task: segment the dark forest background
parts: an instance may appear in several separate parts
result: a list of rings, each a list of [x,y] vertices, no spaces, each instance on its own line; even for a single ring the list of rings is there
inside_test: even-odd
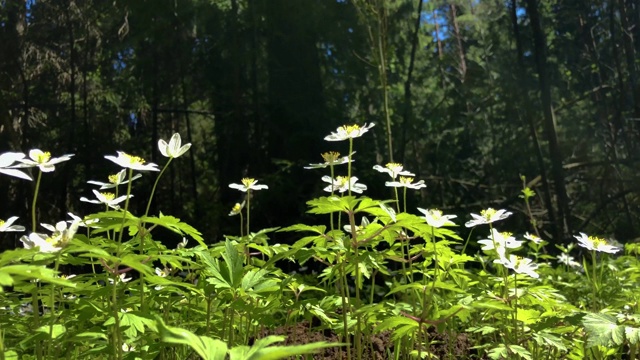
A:
[[[192,150],[175,162],[163,178],[152,209],[181,218],[204,233],[208,242],[218,242],[224,234],[236,233],[238,219],[226,215],[241,195],[227,185],[250,175],[271,188],[257,193],[253,201],[252,229],[322,221],[305,215],[305,201],[322,194],[321,170],[302,170],[305,164],[322,161],[319,153],[336,149],[347,155],[346,143],[327,143],[322,138],[342,124],[375,122],[377,126],[356,142],[355,174],[369,187],[368,196],[388,199],[393,192],[384,186],[385,176],[371,169],[373,165],[399,161],[429,185],[410,199],[411,207],[434,207],[463,216],[486,207],[507,208],[516,213],[512,225],[531,232],[519,194],[523,185],[520,175],[537,194],[531,205],[545,238],[564,242],[579,230],[629,241],[640,236],[640,77],[640,3],[636,0],[401,0],[146,0],[85,1],[3,0],[0,5],[0,151],[24,151],[37,147],[56,156],[74,152],[75,157],[44,177],[39,204],[39,221],[52,223],[64,219],[68,210],[82,215],[100,210],[99,206],[79,202],[80,196],[92,197],[87,180],[103,180],[120,169],[102,156],[122,150],[163,165],[156,143],[178,131],[185,142],[193,142]],[[0,218],[16,215],[27,225],[34,183],[0,177]],[[156,174],[147,174],[134,185],[133,207],[143,210]]]

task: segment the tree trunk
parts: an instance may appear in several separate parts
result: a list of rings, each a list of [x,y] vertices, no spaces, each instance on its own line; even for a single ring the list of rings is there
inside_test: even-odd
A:
[[[545,134],[548,142],[551,165],[551,171],[556,194],[557,218],[557,226],[556,241],[563,242],[566,236],[570,231],[569,224],[567,220],[569,216],[568,199],[566,192],[564,180],[564,172],[562,163],[563,159],[561,151],[559,147],[556,129],[554,113],[551,95],[551,86],[547,70],[546,38],[542,28],[541,21],[536,0],[527,0],[526,3],[531,25],[534,43],[534,49],[536,66],[539,79],[539,85],[541,101],[543,109]]]
[[[411,101],[412,96],[411,87],[413,79],[413,71],[415,62],[416,52],[419,41],[419,33],[421,21],[423,0],[418,0],[418,4],[416,14],[416,19],[414,31],[412,35],[412,39],[411,50],[408,69],[407,72],[407,78],[404,85],[404,108],[401,138],[398,151],[400,163],[404,162],[406,145],[407,139],[406,139],[408,130],[411,125],[413,114],[413,109]]]

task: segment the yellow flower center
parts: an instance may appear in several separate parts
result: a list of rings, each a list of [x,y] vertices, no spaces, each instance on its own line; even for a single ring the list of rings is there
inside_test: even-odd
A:
[[[490,220],[497,212],[496,210],[492,208],[487,208],[489,209],[483,210],[481,212],[481,216],[485,218],[486,220]]]
[[[45,242],[54,246],[56,246],[59,242],[59,238],[57,237],[47,237],[45,240]]]
[[[589,236],[588,239],[592,242],[593,246],[597,248],[598,247],[603,245],[607,245],[607,241],[605,239],[593,236]]]
[[[119,178],[118,174],[114,174],[116,175],[109,175],[108,177],[108,181],[112,184],[118,184],[119,180]]]
[[[5,221],[4,220],[0,220],[0,227],[4,225],[5,223]]]
[[[431,214],[434,219],[441,219],[443,215],[442,211],[438,210],[439,209],[435,209],[431,211]]]
[[[336,162],[339,158],[340,157],[340,153],[339,152],[331,151],[321,154],[321,155],[325,162],[330,163]]]
[[[242,205],[240,203],[236,203],[233,207],[231,212],[238,213],[242,210]]]
[[[503,232],[499,233],[504,237],[507,238],[512,236],[514,234],[511,232]]]
[[[414,178],[410,177],[405,177],[401,176],[400,179],[400,183],[405,184],[411,184],[413,182]]]
[[[361,129],[359,125],[344,125],[340,127],[348,134],[352,133],[350,132],[358,131]]]
[[[51,153],[49,152],[44,152],[42,153],[37,155],[35,160],[37,160],[35,161],[41,164],[49,161],[51,157]]]
[[[100,194],[108,201],[110,201],[114,199],[115,198],[115,194],[113,193],[105,192]]]
[[[144,164],[144,159],[140,157],[129,155],[130,154],[123,153],[123,155],[122,156],[126,158],[129,162],[131,164]]]
[[[347,177],[339,176],[337,177],[336,178],[337,186],[342,187],[347,186],[348,182],[349,184],[349,180]]]
[[[517,267],[519,267],[522,262],[523,262],[524,258],[520,256],[515,256],[514,266]]]
[[[401,164],[397,163],[389,163],[385,165],[385,167],[393,171],[400,169],[401,170],[403,166]]]
[[[241,181],[246,188],[248,188],[255,184],[256,182],[257,181],[253,178],[243,178]]]

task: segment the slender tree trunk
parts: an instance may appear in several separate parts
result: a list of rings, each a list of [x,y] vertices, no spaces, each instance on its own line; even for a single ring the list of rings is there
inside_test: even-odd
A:
[[[517,14],[517,0],[511,0],[510,7],[510,12],[512,23],[512,27],[516,45],[516,52],[518,68],[518,77],[523,87],[518,87],[519,97],[524,100],[521,103],[524,109],[522,115],[529,130],[530,136],[533,143],[533,147],[540,174],[543,191],[542,196],[544,200],[544,205],[547,211],[553,234],[558,234],[558,228],[556,211],[553,205],[551,191],[549,183],[542,149],[536,129],[534,117],[533,116],[534,112],[532,108],[531,103],[527,98],[528,87],[529,89],[526,73],[526,68],[524,62],[524,54]]]
[[[467,68],[466,59],[460,31],[457,19],[457,12],[455,4],[451,3],[450,8],[451,22],[453,26],[455,38],[457,46],[458,53],[459,59],[458,70],[460,75],[460,79],[463,84],[466,78]]]
[[[411,87],[413,79],[413,73],[417,48],[419,41],[419,33],[421,21],[423,0],[417,0],[418,4],[416,14],[416,20],[414,30],[412,37],[411,51],[410,55],[409,64],[407,72],[407,76],[404,87],[404,108],[402,128],[401,139],[399,143],[399,149],[398,153],[400,163],[404,162],[407,139],[407,134],[408,130],[412,125],[413,109],[411,101],[412,96]]]
[[[624,0],[618,0],[619,11],[622,30],[622,40],[629,76],[629,85],[632,96],[633,117],[640,120],[640,85],[638,81],[637,68],[637,61],[635,53],[634,40],[634,27],[640,26],[640,24],[632,24],[630,21],[630,15]]]
[[[551,170],[556,196],[558,220],[557,232],[555,235],[557,242],[563,242],[566,234],[570,232],[568,220],[569,215],[568,200],[564,182],[563,157],[558,142],[554,113],[551,95],[551,86],[547,70],[546,39],[542,28],[540,16],[538,10],[538,5],[536,0],[527,0],[526,3],[532,29],[534,44],[534,49],[537,71],[539,78],[539,84],[542,107],[543,107],[545,134],[548,142],[551,165]]]

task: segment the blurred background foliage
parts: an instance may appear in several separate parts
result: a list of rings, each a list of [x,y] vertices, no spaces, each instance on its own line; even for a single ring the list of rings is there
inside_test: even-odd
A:
[[[25,151],[37,147],[56,156],[74,152],[75,157],[44,178],[39,211],[42,220],[53,224],[70,211],[81,215],[100,210],[78,199],[92,194],[87,180],[102,180],[119,170],[102,157],[123,150],[164,165],[156,143],[180,131],[185,142],[193,142],[192,151],[172,164],[155,198],[151,212],[172,214],[202,230],[209,242],[219,242],[224,234],[236,233],[238,219],[226,216],[234,203],[243,199],[227,185],[249,175],[271,187],[255,195],[252,228],[289,225],[298,222],[317,223],[322,220],[305,216],[305,201],[322,194],[321,171],[301,169],[308,163],[321,162],[320,152],[336,149],[347,155],[346,143],[325,143],[322,138],[341,124],[374,122],[378,125],[356,143],[355,174],[369,187],[368,196],[388,199],[393,192],[384,186],[385,177],[371,169],[372,165],[398,161],[429,185],[410,200],[415,206],[434,207],[461,215],[490,206],[523,213],[513,226],[531,232],[521,199],[522,175],[537,195],[532,204],[543,237],[561,243],[580,230],[628,241],[639,237],[640,53],[640,4],[635,0],[304,0],[126,0],[104,1],[44,0],[7,0],[0,3],[0,151]],[[26,224],[34,184],[4,177],[0,178],[0,218],[18,215]],[[134,187],[133,207],[143,211],[154,177],[147,173]]]

